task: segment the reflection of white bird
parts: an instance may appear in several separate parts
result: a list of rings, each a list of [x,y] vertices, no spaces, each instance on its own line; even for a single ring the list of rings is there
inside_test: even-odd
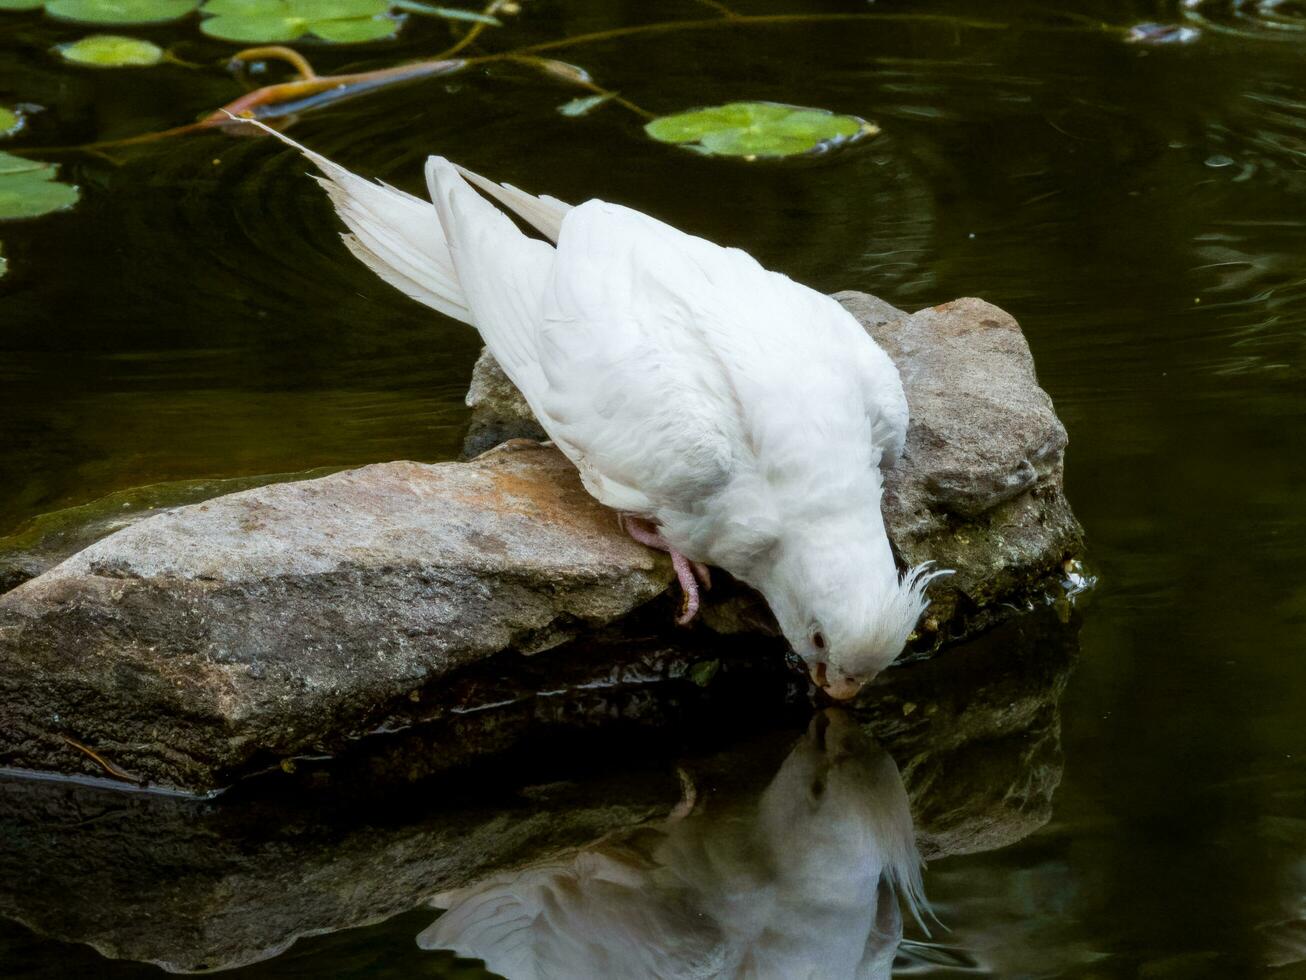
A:
[[[353,252],[383,279],[439,312],[474,325],[553,441],[575,463],[589,492],[622,514],[635,539],[669,552],[686,596],[685,621],[699,605],[696,575],[707,585],[706,565],[718,565],[764,594],[790,644],[831,697],[848,698],[898,655],[922,612],[928,575],[919,567],[900,579],[881,515],[882,465],[892,465],[903,449],[909,412],[898,373],[888,356],[835,300],[763,268],[746,253],[695,238],[631,209],[594,200],[575,207],[490,181],[432,156],[425,170],[432,203],[364,179],[304,149],[326,176],[324,185],[352,234],[345,238]],[[538,230],[549,242],[527,236],[502,212],[472,189],[470,182]]]
[[[888,977],[903,930],[897,896],[904,896],[915,914],[923,901],[919,868],[907,798],[894,762],[844,715],[833,709],[817,717],[759,799],[714,813],[715,799],[689,816],[614,837],[519,872],[509,872],[436,898],[435,903],[449,909],[417,939],[421,946],[484,960],[488,968],[513,980],[668,980],[672,978],[774,978],[778,980]]]

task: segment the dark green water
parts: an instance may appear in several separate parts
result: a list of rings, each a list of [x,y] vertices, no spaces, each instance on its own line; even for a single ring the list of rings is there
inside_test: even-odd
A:
[[[1041,4],[831,3],[803,9],[888,15],[854,22],[753,25],[626,38],[557,52],[655,113],[737,98],[778,100],[851,112],[878,122],[884,133],[866,146],[800,166],[756,166],[706,159],[647,142],[635,119],[612,107],[575,121],[553,111],[573,93],[512,67],[412,85],[305,116],[293,135],[357,170],[418,192],[421,160],[434,149],[496,178],[576,202],[593,195],[639,207],[695,233],[749,249],[763,262],[822,289],[863,288],[909,310],[971,294],[1008,308],[1020,321],[1070,436],[1067,484],[1101,582],[1084,611],[1078,665],[1060,702],[1064,770],[1049,824],[1008,847],[931,862],[924,886],[970,968],[1001,976],[1166,977],[1306,974],[1306,435],[1306,8],[1094,2],[1072,14]],[[75,153],[58,158],[84,195],[76,211],[0,228],[10,270],[0,287],[0,535],[35,515],[144,483],[455,455],[465,417],[461,399],[478,341],[379,283],[339,245],[329,207],[297,158],[270,143],[211,134],[113,152],[113,161]],[[25,144],[72,144],[179,125],[240,93],[222,70],[69,71],[46,48],[83,32],[33,15],[0,14],[0,102],[40,102]],[[451,963],[412,944],[429,914],[305,941],[248,976],[441,976]],[[661,18],[711,16],[696,4],[537,2],[487,44],[500,47]],[[15,977],[157,974],[3,925],[0,952]],[[439,24],[420,23],[398,44],[316,53],[319,70],[377,66],[435,51],[448,39]],[[1189,44],[1130,45],[1125,29],[1148,20],[1200,28]],[[228,49],[191,40],[180,53],[210,63]],[[199,36],[190,27],[135,32],[164,41]],[[792,11],[803,5],[743,1],[746,12]]]

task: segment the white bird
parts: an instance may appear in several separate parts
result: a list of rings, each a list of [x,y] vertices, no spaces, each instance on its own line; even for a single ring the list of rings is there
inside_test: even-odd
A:
[[[908,798],[893,760],[841,712],[831,709],[817,715],[759,799],[734,802],[712,797],[688,815],[608,837],[580,849],[437,896],[432,904],[448,910],[417,938],[419,946],[483,960],[489,970],[513,980],[798,980],[887,980],[902,937],[901,897],[919,922],[925,904]]]
[[[488,180],[433,155],[425,166],[431,202],[359,176],[274,132],[309,157],[326,176],[321,181],[351,233],[343,237],[354,254],[386,281],[417,301],[475,327],[557,447],[575,464],[589,493],[620,514],[633,538],[669,553],[685,595],[684,622],[699,608],[697,576],[708,585],[706,565],[716,565],[763,593],[787,641],[807,665],[814,682],[837,700],[849,698],[899,655],[926,605],[925,587],[936,574],[922,564],[900,577],[881,515],[882,467],[892,466],[903,450],[909,411],[897,368],[857,321],[832,298],[765,269],[747,253],[693,237],[636,210],[595,199],[576,206]],[[471,185],[516,214],[548,240],[530,237]]]

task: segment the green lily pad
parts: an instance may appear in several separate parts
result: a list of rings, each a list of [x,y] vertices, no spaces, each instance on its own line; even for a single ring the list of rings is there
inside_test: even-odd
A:
[[[163,60],[164,52],[158,46],[147,41],[129,37],[113,35],[92,35],[74,42],[56,48],[65,60],[78,64],[100,67],[133,67],[154,66]]]
[[[159,23],[176,20],[185,16],[196,8],[198,0],[47,0],[45,7],[47,13],[57,19],[94,24],[113,24],[118,25]]]
[[[57,169],[54,165],[24,159],[0,151],[0,221],[4,220],[35,217],[70,207],[78,200],[79,192],[76,187],[55,181]]]
[[[557,107],[557,111],[561,114],[568,117],[578,117],[584,115],[613,98],[615,93],[603,93],[573,99]]]
[[[781,157],[823,151],[878,132],[878,127],[856,116],[835,114],[825,110],[763,102],[736,102],[657,118],[646,124],[645,131],[654,139],[712,155],[746,157]]]
[[[334,43],[360,43],[386,39],[393,36],[400,25],[396,20],[383,14],[368,18],[350,18],[312,22],[311,31],[313,35],[323,40]]]
[[[58,171],[55,165],[27,159],[0,151],[0,178],[39,173],[42,180],[53,179]]]
[[[241,43],[291,42],[309,33],[333,43],[354,43],[377,40],[392,36],[398,28],[398,22],[387,16],[388,0],[208,0],[200,10],[208,17],[201,24],[201,31],[210,37]]]
[[[23,125],[23,117],[16,111],[0,105],[0,138],[9,136],[19,131]]]
[[[40,9],[44,4],[44,0],[0,0],[0,11],[28,11]]]

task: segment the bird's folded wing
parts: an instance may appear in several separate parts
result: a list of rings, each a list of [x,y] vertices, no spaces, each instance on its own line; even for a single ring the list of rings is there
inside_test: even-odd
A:
[[[583,850],[521,870],[501,873],[473,885],[439,896],[437,902],[448,909],[416,939],[422,949],[449,949],[461,956],[483,960],[489,969],[515,980],[577,980],[581,978],[636,978],[680,975],[662,968],[669,955],[666,924],[661,921],[662,908],[638,864],[629,864],[619,855]]]
[[[641,213],[597,200],[573,208],[563,220],[556,259],[546,292],[538,344],[547,393],[541,402],[549,431],[575,448],[574,458],[593,493],[610,506],[649,512],[670,508],[688,513],[750,465],[799,481],[815,479],[813,461],[838,455],[841,465],[878,462],[876,421],[903,403],[896,369],[855,320],[831,298],[764,269],[745,253],[692,237]],[[895,443],[895,423],[880,426],[887,446]],[[651,507],[634,506],[642,495]]]
[[[609,506],[650,515],[669,508],[686,511],[728,481],[744,436],[729,372],[699,326],[705,314],[698,301],[705,289],[701,272],[676,240],[660,240],[651,218],[593,200],[571,210],[563,222],[554,269],[546,290],[539,348],[547,393],[541,405],[549,433],[574,448],[571,455],[592,493]]]

